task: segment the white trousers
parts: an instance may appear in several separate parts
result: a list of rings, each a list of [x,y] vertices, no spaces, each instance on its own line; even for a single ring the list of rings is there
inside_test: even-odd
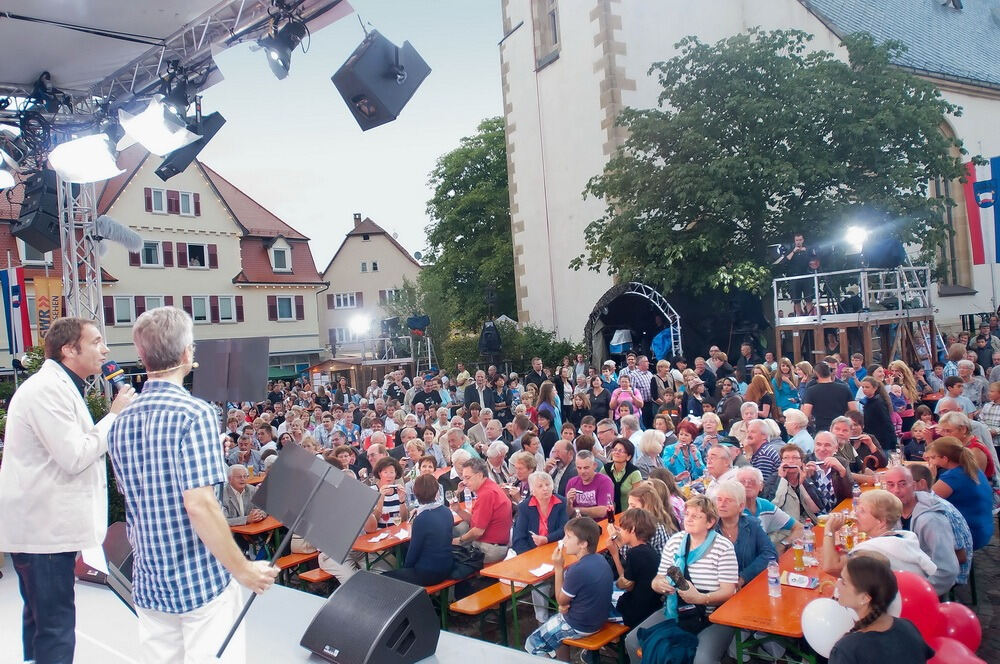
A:
[[[194,610],[180,614],[167,613],[136,607],[139,620],[140,661],[146,664],[201,664],[209,662],[222,662],[228,664],[244,664],[246,659],[245,620],[238,628],[221,659],[214,657],[240,612],[244,601],[244,594],[236,580],[231,580],[226,589],[210,602]]]

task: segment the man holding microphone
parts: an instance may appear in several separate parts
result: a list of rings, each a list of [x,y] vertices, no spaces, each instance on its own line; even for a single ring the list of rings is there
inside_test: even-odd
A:
[[[3,465],[0,470],[0,550],[11,552],[23,599],[22,638],[24,660],[41,664],[73,662],[75,646],[75,559],[78,551],[101,546],[107,529],[107,480],[104,456],[107,452],[107,434],[116,417],[136,396],[130,385],[121,389],[111,406],[110,413],[95,425],[84,399],[85,378],[99,373],[109,351],[96,324],[80,318],[60,318],[53,323],[45,339],[45,361],[40,370],[25,381],[11,399],[7,420]]]
[[[126,498],[128,534],[134,552],[133,575],[133,598],[139,621],[139,636],[143,662],[200,662],[212,659],[241,610],[242,596],[235,580],[258,594],[271,587],[279,570],[263,562],[249,562],[238,548],[224,516],[215,491],[228,479],[215,411],[210,404],[191,395],[181,383],[194,366],[193,321],[188,314],[174,307],[161,307],[144,312],[133,326],[133,342],[150,377],[141,394],[116,420],[107,439],[119,485]],[[242,662],[246,659],[244,627],[240,626],[221,661]]]

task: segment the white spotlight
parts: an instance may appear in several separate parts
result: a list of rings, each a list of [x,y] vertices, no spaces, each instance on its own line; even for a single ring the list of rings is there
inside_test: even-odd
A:
[[[359,337],[365,335],[370,331],[371,321],[367,316],[359,315],[352,318],[350,322],[350,327],[353,333]]]
[[[109,179],[123,172],[117,165],[116,160],[109,138],[103,132],[78,138],[60,144],[49,153],[49,164],[66,181],[77,183],[89,183]]]
[[[118,151],[123,150],[137,142],[141,144],[151,153],[162,156],[188,145],[198,140],[200,136],[190,131],[178,116],[170,112],[164,104],[162,95],[154,95],[146,109],[139,114],[133,115],[122,109],[119,110],[119,122],[126,134],[118,144]]]
[[[853,248],[860,252],[869,234],[868,231],[863,228],[856,226],[851,226],[847,228],[845,235],[845,242]]]
[[[0,169],[0,190],[6,189],[15,186],[16,182],[14,178],[12,173],[4,169]]]

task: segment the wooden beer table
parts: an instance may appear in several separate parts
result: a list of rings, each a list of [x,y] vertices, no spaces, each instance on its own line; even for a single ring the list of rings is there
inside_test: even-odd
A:
[[[402,561],[397,549],[410,540],[412,529],[410,522],[404,522],[398,525],[393,525],[376,530],[370,533],[360,533],[352,546],[352,550],[364,553],[366,570],[370,570],[378,562],[388,557],[391,553],[396,552],[396,567],[399,567]],[[456,523],[460,521],[460,517],[453,511],[453,517]],[[370,540],[377,538],[384,534],[388,535],[375,542]],[[464,503],[460,504],[464,510]]]
[[[273,554],[274,550],[273,538],[278,529],[284,525],[281,522],[268,514],[263,520],[253,523],[230,526],[231,531],[235,534],[251,537],[261,535],[267,533],[263,546]]]

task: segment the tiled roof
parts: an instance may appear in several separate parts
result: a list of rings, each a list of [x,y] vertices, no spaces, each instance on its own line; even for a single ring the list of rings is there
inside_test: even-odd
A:
[[[317,270],[307,241],[286,239],[291,248],[292,272],[273,272],[268,251],[265,241],[258,237],[243,237],[240,242],[241,260],[242,269],[233,279],[233,283],[239,284],[244,283],[311,284],[318,285],[324,283]]]
[[[392,235],[388,233],[379,225],[367,216],[363,220],[355,218],[354,227],[346,235],[344,240],[328,264],[322,274],[326,274],[345,246],[348,238],[353,236],[372,235],[382,235],[392,243],[398,251],[402,254],[417,267],[423,267]]]
[[[98,214],[106,214],[121,193],[148,157],[149,153],[140,145],[136,144],[119,153],[117,162],[119,167],[124,169],[121,174],[102,183],[96,184]]]
[[[245,234],[260,237],[273,237],[281,235],[288,239],[308,240],[309,239],[288,225],[247,195],[234,185],[203,163],[195,161],[229,208],[237,222],[243,227]]]
[[[970,83],[1000,88],[1000,6],[995,0],[966,0],[961,11],[935,0],[798,0],[839,37],[862,31],[871,33],[880,43],[890,39],[902,42],[909,49],[894,60],[894,64],[928,74]]]
[[[17,219],[19,217],[20,207],[23,198],[24,186],[16,186],[0,193],[0,219],[7,220]],[[19,182],[22,178],[15,176]]]

